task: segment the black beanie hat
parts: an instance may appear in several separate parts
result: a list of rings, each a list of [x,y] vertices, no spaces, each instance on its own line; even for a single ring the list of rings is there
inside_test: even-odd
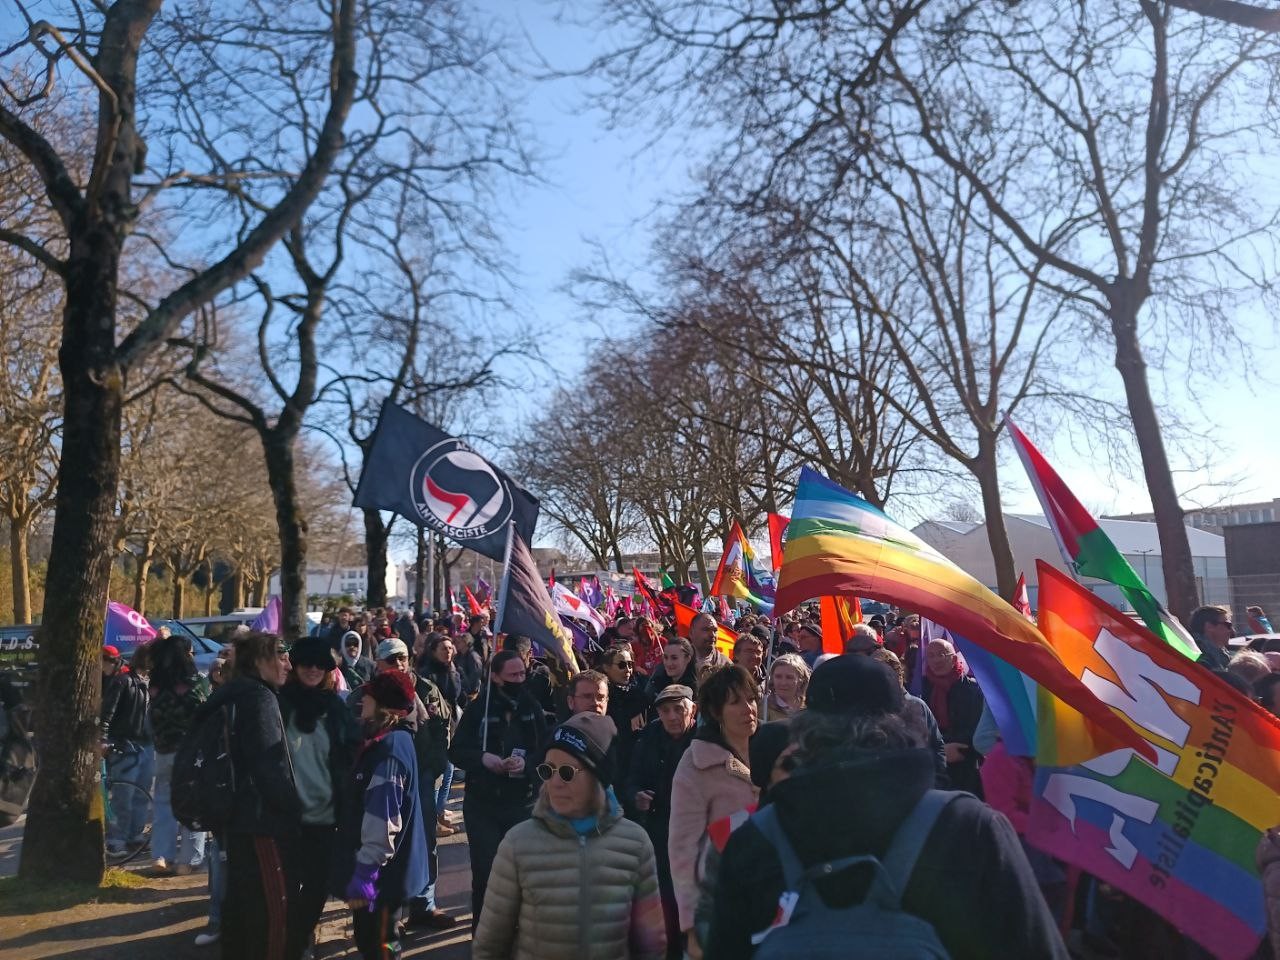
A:
[[[780,720],[761,724],[750,738],[748,752],[752,783],[762,791],[767,789],[774,768],[780,755],[790,742],[790,729],[788,720]]]
[[[900,713],[905,701],[903,690],[895,672],[885,664],[865,656],[855,655],[840,655],[823,662],[814,670],[806,694],[806,708],[818,713],[859,716]]]
[[[584,713],[573,716],[555,729],[547,748],[561,750],[574,756],[581,761],[584,767],[596,776],[602,787],[607,787],[612,783],[614,772],[613,755],[611,749],[616,733],[616,726],[611,718],[592,713]]]
[[[314,666],[330,672],[336,668],[332,649],[328,641],[317,637],[305,637],[294,643],[289,649],[290,663],[296,666]]]

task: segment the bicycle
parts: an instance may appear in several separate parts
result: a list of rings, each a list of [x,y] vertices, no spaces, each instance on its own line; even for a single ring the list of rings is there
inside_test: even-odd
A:
[[[112,865],[119,866],[130,862],[150,848],[152,794],[142,786],[132,780],[112,778],[106,756],[112,753],[121,754],[126,752],[112,743],[105,743],[100,773],[104,803],[106,835],[113,836],[120,811],[133,811],[137,816],[139,810],[142,826],[134,832],[134,836],[125,838],[125,846],[118,852],[108,851],[107,858]]]

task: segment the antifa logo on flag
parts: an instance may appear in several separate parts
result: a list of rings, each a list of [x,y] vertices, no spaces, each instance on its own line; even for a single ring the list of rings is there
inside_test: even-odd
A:
[[[452,437],[388,400],[383,404],[353,503],[359,508],[392,510],[416,524],[430,528],[491,559],[503,560],[510,523],[527,543],[532,538],[539,508],[538,500],[459,438]]]
[[[451,537],[465,539],[490,535],[502,528],[511,515],[511,501],[503,484],[488,463],[459,440],[451,438],[430,448],[417,461],[411,475],[413,501],[419,517],[428,525]]]

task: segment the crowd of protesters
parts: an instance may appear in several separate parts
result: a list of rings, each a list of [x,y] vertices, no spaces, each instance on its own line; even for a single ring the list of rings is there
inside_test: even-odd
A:
[[[465,828],[471,867],[474,957],[601,958],[829,956],[856,939],[864,956],[893,955],[900,939],[958,958],[1033,958],[1075,955],[1192,958],[1205,955],[1144,908],[1023,844],[1031,779],[1030,760],[1005,754],[979,685],[948,639],[922,639],[919,617],[881,614],[854,626],[840,654],[826,653],[818,613],[803,608],[775,621],[750,613],[736,620],[732,660],[717,648],[717,619],[701,612],[681,637],[670,619],[619,616],[572,667],[519,636],[491,636],[487,615],[413,618],[407,611],[343,611],[288,648],[273,635],[241,630],[205,678],[196,671],[189,641],[166,634],[140,649],[127,665],[113,647],[103,648],[103,727],[112,779],[152,785],[155,809],[116,810],[107,855],[134,851],[151,816],[151,870],[161,875],[209,868],[210,917],[196,944],[219,943],[228,960],[301,960],[312,952],[317,924],[331,895],[350,907],[356,947],[365,958],[394,958],[412,929],[445,930],[459,922],[435,903],[437,840]],[[238,773],[234,817],[213,835],[182,828],[166,799],[177,746],[210,712],[231,704],[231,751]],[[1275,713],[1280,681],[1280,640],[1233,651],[1234,626],[1225,607],[1202,607],[1189,624],[1206,666]],[[451,786],[464,779],[461,825],[446,811]],[[1280,871],[1280,839],[1266,862]]]

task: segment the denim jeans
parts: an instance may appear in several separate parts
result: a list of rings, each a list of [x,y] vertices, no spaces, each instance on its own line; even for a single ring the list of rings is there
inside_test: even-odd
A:
[[[151,842],[152,858],[161,859],[172,865],[185,864],[196,867],[201,865],[204,858],[206,836],[203,832],[195,833],[179,825],[172,812],[170,794],[175,754],[157,753],[155,767],[154,818]],[[179,831],[183,834],[179,848]]]
[[[111,790],[110,800],[112,816],[108,823],[106,845],[109,850],[120,851],[128,845],[141,842],[150,812],[147,797],[138,791],[122,787]],[[155,756],[153,747],[125,741],[107,755],[106,762],[110,781],[132,783],[149,792],[152,787]]]
[[[422,820],[425,832],[428,860],[428,880],[423,890],[408,901],[411,917],[436,910],[435,888],[438,875],[438,858],[436,832],[436,820],[434,778],[419,777],[419,792]]]
[[[213,835],[210,833],[206,859],[208,864],[210,901],[207,925],[210,930],[221,930],[222,908],[226,892],[227,878],[226,853]]]
[[[436,801],[435,806],[437,814],[443,813],[446,809],[455,770],[454,765],[450,762],[446,766],[442,776],[440,786],[436,794]]]

